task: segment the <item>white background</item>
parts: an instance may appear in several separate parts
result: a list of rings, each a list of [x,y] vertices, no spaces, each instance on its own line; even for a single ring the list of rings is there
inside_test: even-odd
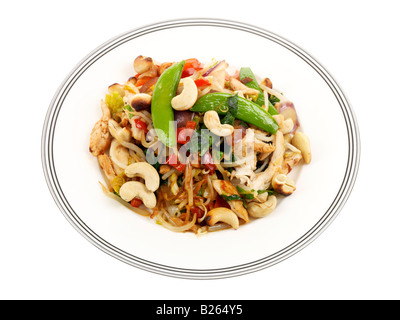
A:
[[[398,31],[400,26],[396,1],[295,1],[147,1],[32,1],[8,2],[2,5],[0,62],[1,94],[0,106],[2,114],[1,123],[2,146],[1,150],[0,299],[376,299],[400,299],[400,265],[399,246],[400,242],[399,177],[399,138],[397,126],[399,117],[400,55]],[[191,17],[230,19],[255,25],[281,35],[309,52],[332,74],[346,94],[356,114],[361,135],[362,152],[358,178],[349,199],[339,215],[323,234],[299,253],[276,265],[258,272],[230,279],[201,281],[170,278],[134,268],[115,259],[94,247],[71,226],[56,206],[46,185],[41,164],[41,134],[46,111],[59,85],[76,64],[91,51],[114,36],[141,26],[166,20]]]

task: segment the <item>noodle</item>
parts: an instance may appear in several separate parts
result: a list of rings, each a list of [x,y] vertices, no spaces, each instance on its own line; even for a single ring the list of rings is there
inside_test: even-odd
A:
[[[166,228],[172,231],[177,232],[182,232],[186,231],[194,226],[196,222],[196,215],[193,215],[192,221],[182,226],[172,226],[170,223],[163,219],[161,215],[158,215],[157,218],[158,221]]]
[[[193,176],[192,167],[190,163],[188,163],[185,168],[185,190],[187,191],[188,195],[188,204],[190,207],[193,206]]]
[[[159,80],[165,68],[173,67],[174,63],[153,64],[146,75],[148,83],[131,77],[126,83],[111,85],[105,98],[100,100],[103,115],[92,130],[89,147],[90,152],[98,158],[103,177],[110,189],[101,184],[104,193],[134,212],[152,219],[173,232],[184,232],[189,231],[199,234],[232,228],[250,221],[249,217],[258,217],[251,212],[252,200],[261,205],[265,196],[257,196],[269,191],[279,192],[273,181],[275,173],[285,174],[301,161],[304,151],[298,149],[295,136],[299,124],[285,136],[282,127],[283,115],[273,116],[276,122],[273,127],[261,118],[266,114],[258,112],[258,91],[254,89],[250,95],[248,82],[244,81],[239,91],[232,78],[238,79],[239,69],[231,75],[225,60],[204,64],[193,58],[179,62],[189,67],[184,78],[194,83],[193,100],[190,109],[182,110],[174,103],[160,99],[158,121],[151,111],[155,97],[165,97],[154,92],[166,87]],[[211,110],[218,111],[221,125],[231,126],[240,136],[232,134],[231,141],[213,131],[213,125],[204,115]],[[264,92],[265,100],[264,108],[268,109],[269,96],[273,95],[282,102],[289,100],[278,91],[267,87],[261,83],[259,92]],[[167,97],[180,95],[184,90],[182,74],[173,81],[179,87]],[[203,132],[205,128],[214,133],[212,138]],[[169,126],[171,119],[176,120],[176,127]],[[230,211],[227,217],[221,207]],[[218,101],[217,96],[223,96],[225,100]],[[232,226],[224,221],[232,221]],[[290,113],[297,119],[298,115]]]

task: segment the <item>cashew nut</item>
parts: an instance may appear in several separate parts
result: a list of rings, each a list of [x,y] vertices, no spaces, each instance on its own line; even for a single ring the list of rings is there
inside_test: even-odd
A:
[[[197,100],[198,94],[197,86],[192,78],[187,77],[187,78],[182,79],[181,81],[183,85],[183,90],[180,94],[176,96],[171,100],[171,104],[174,109],[180,111],[187,110],[191,108]]]
[[[219,207],[209,211],[206,218],[205,219],[208,225],[211,226],[215,225],[218,222],[223,222],[230,225],[236,230],[239,226],[239,222],[238,218],[235,213],[231,210],[224,207]]]
[[[292,139],[292,145],[293,145],[301,151],[304,161],[307,164],[311,162],[311,152],[310,141],[308,137],[308,136],[301,132],[297,131],[296,131]]]
[[[268,192],[263,192],[265,193],[258,194],[254,199],[252,202],[255,201],[261,203],[262,203],[266,202],[269,196]]]
[[[131,164],[125,168],[125,175],[130,178],[137,177],[143,178],[145,181],[146,188],[150,191],[154,192],[155,191],[159,188],[160,180],[159,175],[157,171],[153,166],[146,162],[137,162]]]
[[[143,183],[136,181],[128,181],[122,185],[119,191],[119,194],[124,201],[130,202],[133,198],[138,198],[142,200],[144,205],[148,208],[155,208],[157,201],[155,194],[147,189]]]
[[[290,118],[283,121],[282,126],[280,129],[284,135],[292,131],[294,127],[294,123],[292,119]]]
[[[223,136],[223,137],[231,135],[234,131],[234,127],[232,125],[226,124],[221,125],[220,120],[218,114],[216,111],[210,110],[211,111],[207,111],[204,115],[204,123],[207,128],[214,134],[218,136]]]
[[[254,202],[253,201],[248,204],[247,209],[250,215],[254,218],[260,218],[264,217],[270,213],[275,209],[277,204],[277,200],[275,196],[271,195],[270,195],[267,200],[267,201],[262,203]]]
[[[134,61],[134,68],[136,72],[141,74],[151,69],[151,68],[154,64],[152,58],[148,57],[145,57],[141,55],[139,55]]]
[[[149,95],[144,93],[140,93],[132,96],[132,98],[130,102],[131,107],[136,111],[139,111],[150,108],[151,106],[151,104],[152,96]]]
[[[283,195],[287,196],[291,194],[296,190],[295,183],[295,182],[284,174],[277,174],[273,177],[272,182],[272,186],[275,191]]]
[[[122,141],[129,142],[131,138],[131,134],[130,130],[126,127],[122,128],[120,126],[115,120],[111,119],[109,119],[108,123],[108,127],[109,131],[114,138],[119,141]]]

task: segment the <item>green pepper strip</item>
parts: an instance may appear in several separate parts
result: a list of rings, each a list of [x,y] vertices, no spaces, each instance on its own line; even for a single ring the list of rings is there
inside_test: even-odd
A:
[[[278,125],[271,115],[257,104],[241,97],[238,97],[238,108],[236,118],[256,126],[270,133],[275,134],[279,127]],[[234,95],[227,93],[216,92],[207,94],[201,97],[190,110],[194,112],[198,112],[203,113],[207,111],[213,110],[222,115],[226,114],[228,110],[227,105],[227,98]]]
[[[151,105],[151,110],[153,125],[160,141],[169,147],[173,147],[177,145],[175,127],[169,124],[174,121],[174,113],[171,105],[171,101],[175,96],[181,77],[185,60],[182,61],[171,66],[162,73],[157,82],[154,89]]]
[[[260,91],[260,93],[258,96],[256,103],[261,106],[265,106],[265,97],[263,92],[256,80],[255,76],[250,68],[246,67],[242,67],[240,70],[239,75],[241,81],[246,78],[248,79],[252,79],[252,81],[246,81],[245,85],[250,88]],[[268,99],[268,111],[271,115],[275,115],[279,114],[279,113]]]

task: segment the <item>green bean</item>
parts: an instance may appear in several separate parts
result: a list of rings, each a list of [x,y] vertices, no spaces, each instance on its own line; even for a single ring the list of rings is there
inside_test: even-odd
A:
[[[177,145],[176,136],[176,130],[173,124],[174,118],[174,112],[170,102],[175,96],[181,77],[185,60],[182,60],[181,62],[173,64],[162,73],[157,82],[154,89],[151,105],[151,111],[154,128],[160,141],[169,147],[173,147]]]
[[[246,81],[245,85],[250,88],[258,90],[260,92],[256,101],[257,105],[264,106],[265,104],[265,97],[263,92],[256,80],[255,76],[250,68],[246,67],[242,67],[240,70],[239,75],[241,81],[245,79],[246,79]],[[275,109],[275,108],[268,98],[268,112],[272,115],[276,115],[280,113]],[[251,81],[247,81],[250,80],[251,78]]]
[[[278,125],[271,115],[257,104],[241,97],[238,97],[238,108],[235,117],[241,120],[254,125],[270,133],[275,134],[279,127]],[[196,112],[204,113],[208,111],[213,110],[222,115],[226,115],[229,110],[226,100],[234,95],[227,93],[216,92],[207,94],[201,97],[190,110]]]

